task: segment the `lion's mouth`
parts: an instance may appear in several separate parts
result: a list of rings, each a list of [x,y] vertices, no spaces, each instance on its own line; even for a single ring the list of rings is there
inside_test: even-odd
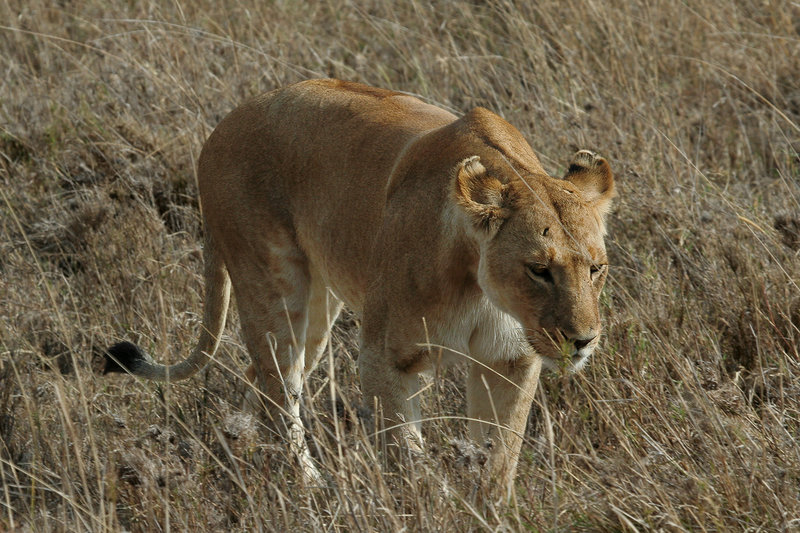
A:
[[[577,353],[574,346],[570,345],[563,336],[558,332],[552,334],[546,331],[542,331],[528,335],[527,339],[530,346],[541,355],[556,359],[563,359],[569,357]]]
[[[569,342],[561,335],[557,333],[556,335],[550,335],[546,334],[538,335],[530,335],[527,339],[531,347],[539,354],[543,357],[543,364],[548,368],[557,370],[564,369],[571,373],[581,370],[586,364],[593,353],[595,348],[596,342],[590,344],[577,349],[574,344]]]

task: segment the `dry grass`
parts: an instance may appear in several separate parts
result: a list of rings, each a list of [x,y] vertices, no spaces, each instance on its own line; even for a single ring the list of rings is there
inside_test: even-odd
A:
[[[468,1],[406,2],[162,2],[10,0],[0,4],[0,364],[0,530],[354,530],[780,531],[800,528],[800,82],[800,8],[797,3],[723,0],[688,2]],[[431,456],[383,473],[357,423],[356,319],[341,320],[329,357],[308,387],[314,450],[330,483],[323,489],[303,489],[283,448],[268,445],[256,422],[239,412],[245,357],[234,316],[216,365],[191,381],[164,387],[95,373],[98,350],[123,337],[140,343],[162,359],[184,357],[198,334],[202,287],[194,164],[203,140],[223,115],[248,96],[307,77],[333,76],[404,90],[461,113],[478,104],[502,114],[529,138],[548,169],[558,174],[574,148],[593,148],[607,156],[618,174],[620,197],[610,222],[611,277],[602,301],[607,329],[603,348],[584,373],[574,377],[545,376],[528,428],[513,506],[472,508],[470,494],[455,490],[476,475],[481,452],[465,445],[463,421],[440,418],[425,425]],[[461,369],[439,376],[425,394],[426,414],[432,418],[462,415]]]

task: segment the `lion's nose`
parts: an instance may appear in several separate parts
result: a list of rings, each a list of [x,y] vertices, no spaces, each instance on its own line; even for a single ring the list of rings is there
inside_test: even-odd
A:
[[[595,340],[596,336],[596,335],[586,339],[574,339],[573,341],[576,351],[579,351],[588,345],[593,341]]]

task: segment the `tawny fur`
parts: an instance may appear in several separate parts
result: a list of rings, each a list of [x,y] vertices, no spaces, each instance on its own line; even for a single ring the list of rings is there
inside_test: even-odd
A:
[[[402,445],[419,446],[418,374],[435,363],[424,343],[446,346],[444,360],[469,360],[468,411],[471,435],[481,442],[494,439],[488,483],[504,489],[512,482],[530,406],[542,363],[580,367],[596,347],[601,329],[597,301],[607,273],[603,223],[615,190],[609,163],[588,151],[578,151],[564,180],[549,177],[523,136],[502,118],[479,107],[460,118],[407,95],[336,80],[311,80],[271,92],[238,107],[221,122],[205,144],[199,160],[198,181],[206,235],[206,296],[203,335],[192,357],[170,368],[140,358],[128,367],[133,373],[154,379],[185,378],[203,366],[215,349],[224,325],[230,285],[236,296],[244,337],[253,362],[247,376],[257,383],[271,417],[288,424],[290,440],[313,471],[303,440],[297,405],[304,377],[320,358],[342,302],[363,317],[359,366],[366,404],[378,398],[389,435]]]

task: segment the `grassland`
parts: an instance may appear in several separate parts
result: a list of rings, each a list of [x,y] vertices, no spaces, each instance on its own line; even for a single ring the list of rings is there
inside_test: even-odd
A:
[[[61,531],[365,531],[500,530],[565,531],[787,531],[800,529],[800,8],[796,2],[735,0],[659,1],[352,1],[292,2],[224,1],[168,2],[7,0],[0,3],[0,374],[0,530]],[[357,424],[357,316],[340,319],[328,359],[310,381],[306,397],[315,454],[329,481],[325,488],[303,489],[283,447],[267,443],[256,421],[240,412],[246,360],[234,311],[216,363],[191,381],[162,388],[124,376],[99,375],[101,349],[122,338],[138,342],[164,361],[183,359],[197,337],[202,300],[200,228],[194,165],[205,137],[225,114],[250,95],[306,78],[331,76],[403,90],[460,113],[480,104],[504,116],[525,134],[549,171],[559,175],[575,148],[592,148],[611,160],[620,196],[610,219],[610,277],[602,302],[606,331],[601,351],[581,375],[544,375],[528,428],[513,504],[477,505],[460,487],[477,474],[481,453],[464,442],[462,368],[434,377],[424,397],[429,456],[384,473]]]

